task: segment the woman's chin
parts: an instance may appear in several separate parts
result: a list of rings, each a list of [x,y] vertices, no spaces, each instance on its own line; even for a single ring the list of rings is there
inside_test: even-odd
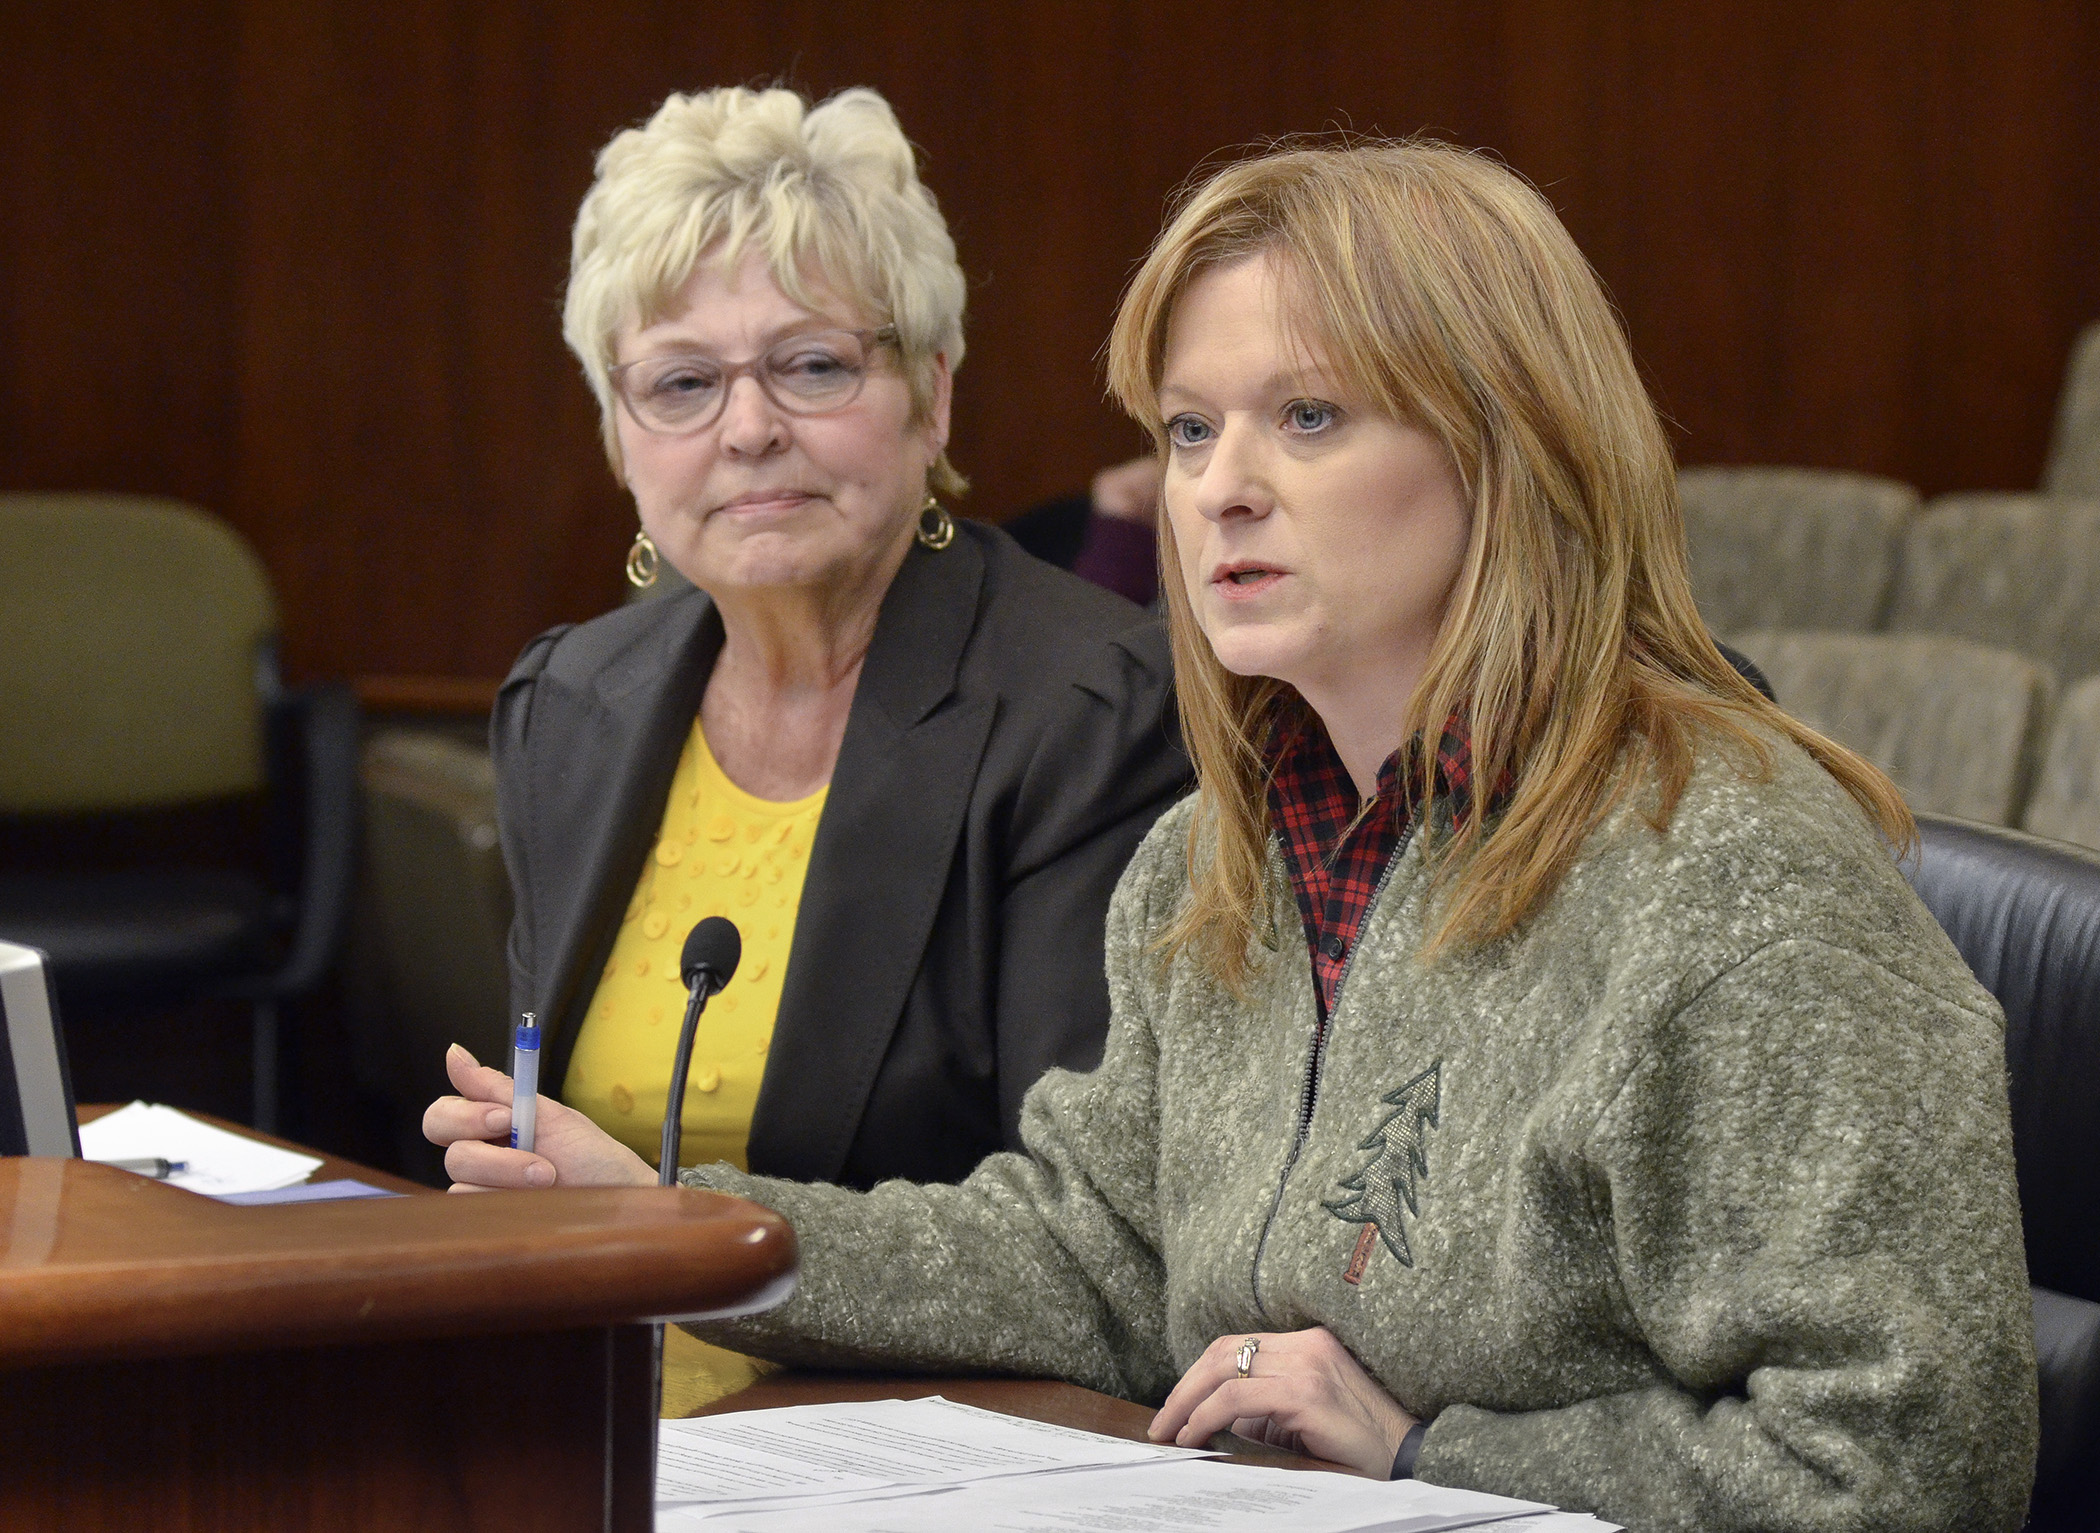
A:
[[[1245,677],[1268,677],[1287,680],[1295,668],[1293,662],[1299,658],[1299,646],[1290,643],[1285,636],[1268,630],[1267,625],[1229,625],[1209,635],[1214,652],[1221,666],[1232,674]]]
[[[808,587],[839,578],[846,561],[836,549],[813,546],[815,540],[769,533],[739,539],[731,548],[701,550],[688,570],[683,562],[679,567],[702,589],[718,595],[727,591],[758,591],[768,588]]]
[[[726,523],[707,526],[694,545],[679,551],[673,562],[697,585],[712,594],[780,588],[858,587],[884,565],[888,552],[895,547],[901,522],[878,523],[815,518],[806,514],[785,525],[755,526]]]

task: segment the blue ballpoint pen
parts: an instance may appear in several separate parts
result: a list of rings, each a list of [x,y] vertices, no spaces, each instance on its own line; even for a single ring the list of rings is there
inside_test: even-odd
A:
[[[106,1165],[154,1179],[162,1179],[188,1170],[188,1162],[160,1157],[93,1159],[93,1163]]]
[[[515,1030],[511,1073],[514,1084],[511,1146],[528,1152],[534,1149],[541,1035],[535,1013],[525,1011]]]

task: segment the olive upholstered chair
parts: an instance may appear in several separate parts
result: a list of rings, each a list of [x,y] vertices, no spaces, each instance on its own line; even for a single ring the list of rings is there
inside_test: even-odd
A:
[[[2022,824],[2029,832],[2100,851],[2100,676],[2093,676],[2067,689],[2055,710],[2034,789]]]
[[[2053,684],[2045,669],[2023,655],[1938,635],[1799,632],[1733,634],[1731,641],[1762,668],[1782,709],[1860,753],[1894,777],[1914,809],[2000,824],[2017,824],[2031,786]]]
[[[2100,321],[2087,326],[2073,343],[2041,486],[2044,491],[2055,495],[2100,496]]]
[[[112,817],[261,798],[266,844],[258,867],[133,864],[94,868],[75,857],[0,870],[0,935],[47,951],[61,1002],[70,1013],[100,1004],[176,1005],[205,996],[238,997],[253,1008],[254,1122],[267,1129],[277,1120],[279,1003],[313,989],[330,966],[343,928],[352,871],[357,710],[347,687],[283,688],[275,670],[276,605],[260,562],[227,525],[182,503],[128,495],[0,494],[0,564],[8,581],[0,628],[0,816],[65,845],[68,825],[87,828]]]
[[[1933,501],[1905,533],[1888,622],[1889,630],[1944,634],[2023,653],[2038,661],[2067,685],[2100,671],[2100,497],[2078,498],[2036,494],[1980,493],[1948,496]]]
[[[1793,467],[1692,467],[1678,474],[1695,595],[1708,627],[1721,634],[1773,628],[1869,630],[1881,623],[1900,536],[1920,506],[1917,492],[1908,485],[1871,475]]]
[[[493,772],[487,748],[432,729],[389,728],[374,734],[364,747],[362,767],[362,887],[346,965],[353,1012],[353,1053],[360,1084],[393,1105],[399,1163],[428,1180],[440,1178],[443,1158],[420,1136],[421,1111],[447,1089],[444,1061],[446,1045],[458,1041],[483,1061],[504,1061],[510,1041],[506,946],[513,904],[497,835]]]

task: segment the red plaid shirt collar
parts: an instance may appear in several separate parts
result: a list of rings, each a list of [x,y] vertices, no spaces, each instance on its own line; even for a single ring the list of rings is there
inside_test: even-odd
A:
[[[1317,716],[1301,706],[1277,721],[1272,748],[1275,764],[1268,792],[1271,820],[1280,836],[1309,947],[1322,1021],[1334,1005],[1340,981],[1387,866],[1409,828],[1414,810],[1410,792],[1420,737],[1389,756],[1379,769],[1375,806],[1359,816],[1359,794]],[[1440,733],[1432,782],[1432,796],[1446,805],[1455,821],[1465,816],[1472,786],[1471,739],[1462,717],[1454,712]]]

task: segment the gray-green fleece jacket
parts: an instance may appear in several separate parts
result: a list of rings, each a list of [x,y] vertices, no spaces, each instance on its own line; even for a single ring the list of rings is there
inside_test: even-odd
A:
[[[960,1186],[884,1184],[865,1194],[702,1169],[686,1180],[752,1197],[789,1216],[803,1241],[800,1291],[771,1315],[696,1329],[723,1344],[792,1362],[1049,1375],[1152,1403],[1216,1336],[1326,1325],[1404,1407],[1429,1422],[1418,1477],[1593,1511],[1636,1530],[2014,1530],[2022,1522],[2036,1450],[2035,1363],[2002,1063],[2002,1019],[1834,780],[1779,741],[1770,779],[1750,781],[1711,751],[1661,835],[1630,805],[1599,828],[1557,892],[1515,936],[1425,965],[1417,957],[1433,907],[1420,838],[1402,845],[1363,927],[1322,1045],[1302,929],[1279,851],[1271,858],[1271,949],[1242,1000],[1184,959],[1163,966],[1152,945],[1185,895],[1189,802],[1163,816],[1123,876],[1108,921],[1112,1033],[1097,1071],[1048,1074],[1026,1099],[1023,1154],[994,1154]]]

